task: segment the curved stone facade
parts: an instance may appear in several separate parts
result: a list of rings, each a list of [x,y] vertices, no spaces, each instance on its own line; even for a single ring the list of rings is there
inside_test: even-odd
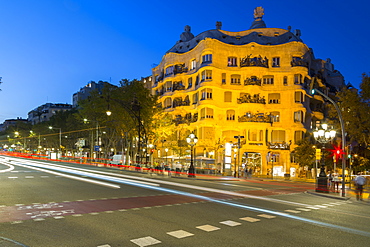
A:
[[[314,83],[324,86],[334,80],[337,88],[343,83],[343,77],[336,70],[336,78],[325,77],[327,68],[332,68],[326,62],[315,58],[311,49],[299,38],[300,32],[276,28],[257,28],[239,32],[231,32],[220,30],[210,30],[202,33],[187,41],[180,41],[165,54],[159,65],[152,70],[153,76],[152,93],[159,96],[159,102],[173,117],[176,126],[195,132],[199,139],[196,146],[197,154],[215,159],[215,168],[227,174],[234,172],[236,167],[251,167],[257,175],[271,175],[271,170],[274,169],[274,175],[295,174],[299,168],[290,154],[296,144],[312,126],[312,122],[323,118],[323,100],[319,97],[313,98],[308,94]],[[230,143],[236,147],[235,153],[231,148]]]

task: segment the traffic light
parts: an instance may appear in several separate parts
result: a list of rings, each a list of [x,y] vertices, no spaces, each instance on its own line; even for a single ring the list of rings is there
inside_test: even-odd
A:
[[[321,150],[322,149],[316,149],[316,160],[320,160],[321,158],[321,153],[322,155]]]

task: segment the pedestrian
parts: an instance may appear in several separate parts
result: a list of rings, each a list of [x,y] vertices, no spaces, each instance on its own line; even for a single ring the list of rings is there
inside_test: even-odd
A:
[[[248,170],[249,172],[247,165],[244,172],[245,174],[245,175],[246,180],[249,176],[248,175]]]
[[[253,170],[251,166],[248,171],[248,177],[251,178],[252,178]]]
[[[358,174],[354,180],[356,188],[356,198],[357,200],[361,200],[362,202],[363,186],[365,185],[366,181],[365,176],[364,178],[360,172],[358,172]]]
[[[334,188],[333,187],[334,191],[335,192],[339,192],[339,183],[340,181],[339,176],[336,170],[332,175],[332,180]]]
[[[334,186],[332,185],[334,185],[332,180],[333,178],[332,173],[330,170],[328,173],[328,185],[329,189],[333,191],[334,190]]]

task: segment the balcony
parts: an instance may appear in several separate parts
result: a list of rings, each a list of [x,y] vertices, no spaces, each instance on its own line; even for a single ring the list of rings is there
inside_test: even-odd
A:
[[[244,85],[256,85],[261,86],[261,82],[262,80],[256,77],[248,77],[250,78],[246,78],[244,82]]]
[[[253,114],[250,112],[249,112],[245,114],[247,115],[239,116],[238,117],[238,122],[251,122],[268,123],[272,123],[272,118],[270,114],[264,113],[259,113]]]
[[[263,95],[261,98],[259,94],[254,94],[253,97],[248,93],[247,93],[242,96],[243,97],[237,98],[237,103],[240,104],[247,103],[251,103],[266,104],[266,100]]]
[[[176,118],[172,120],[174,121],[172,122],[174,122],[176,126],[180,124],[189,124],[197,121],[198,119],[198,113],[193,114],[189,113],[184,116],[178,115],[176,115]]]
[[[267,145],[269,149],[280,150],[290,150],[291,141],[288,142],[290,143],[282,142],[267,142]]]
[[[249,55],[241,59],[240,62],[240,67],[263,67],[268,68],[268,60],[265,56],[265,58],[262,58],[262,56],[254,57],[249,57],[252,55]]]
[[[291,62],[291,66],[294,67],[295,67],[299,66],[308,68],[308,62],[306,62],[303,58],[299,57],[293,57]]]

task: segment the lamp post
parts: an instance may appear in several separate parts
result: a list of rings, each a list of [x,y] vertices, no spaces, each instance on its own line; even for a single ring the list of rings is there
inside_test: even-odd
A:
[[[193,132],[189,134],[189,135],[186,139],[187,143],[191,146],[191,162],[190,164],[188,177],[195,177],[195,170],[193,162],[193,153],[194,147],[198,141],[198,139],[194,133]]]
[[[167,168],[168,166],[168,148],[165,148],[166,158],[166,163],[165,164]],[[163,169],[163,168],[162,167],[162,169]]]
[[[332,129],[330,131],[327,124],[323,124],[313,132],[314,138],[320,143],[322,143],[322,147],[323,151],[325,148],[325,144],[329,142],[335,137],[336,133],[336,131]],[[323,155],[321,158],[321,165],[319,177],[318,176],[317,183],[316,192],[319,192],[328,193],[329,191],[327,187],[327,179],[325,171],[325,158]]]
[[[317,89],[312,89],[311,93],[313,96],[316,92],[317,93],[326,99],[333,104],[336,110],[338,115],[341,128],[342,144],[342,148],[346,147],[345,128],[344,121],[340,110],[338,105],[334,102],[335,101],[319,90]],[[342,177],[345,178],[345,175],[346,161],[344,157],[342,160]],[[345,195],[345,179],[342,179],[342,197],[346,196]]]
[[[237,154],[238,148],[234,148],[234,177],[237,177],[238,172],[237,171],[237,163],[236,158],[237,160]]]
[[[61,149],[62,145],[61,144],[61,135],[62,131],[61,133],[61,128],[57,128],[55,127],[49,126],[49,129],[59,129],[59,149],[57,150]]]
[[[98,152],[97,153],[96,157],[98,160],[99,156],[100,145],[99,140],[99,122],[95,120],[89,120],[85,118],[84,120],[83,118],[84,123],[86,123],[90,121],[96,122],[96,145],[94,149],[94,151]]]

